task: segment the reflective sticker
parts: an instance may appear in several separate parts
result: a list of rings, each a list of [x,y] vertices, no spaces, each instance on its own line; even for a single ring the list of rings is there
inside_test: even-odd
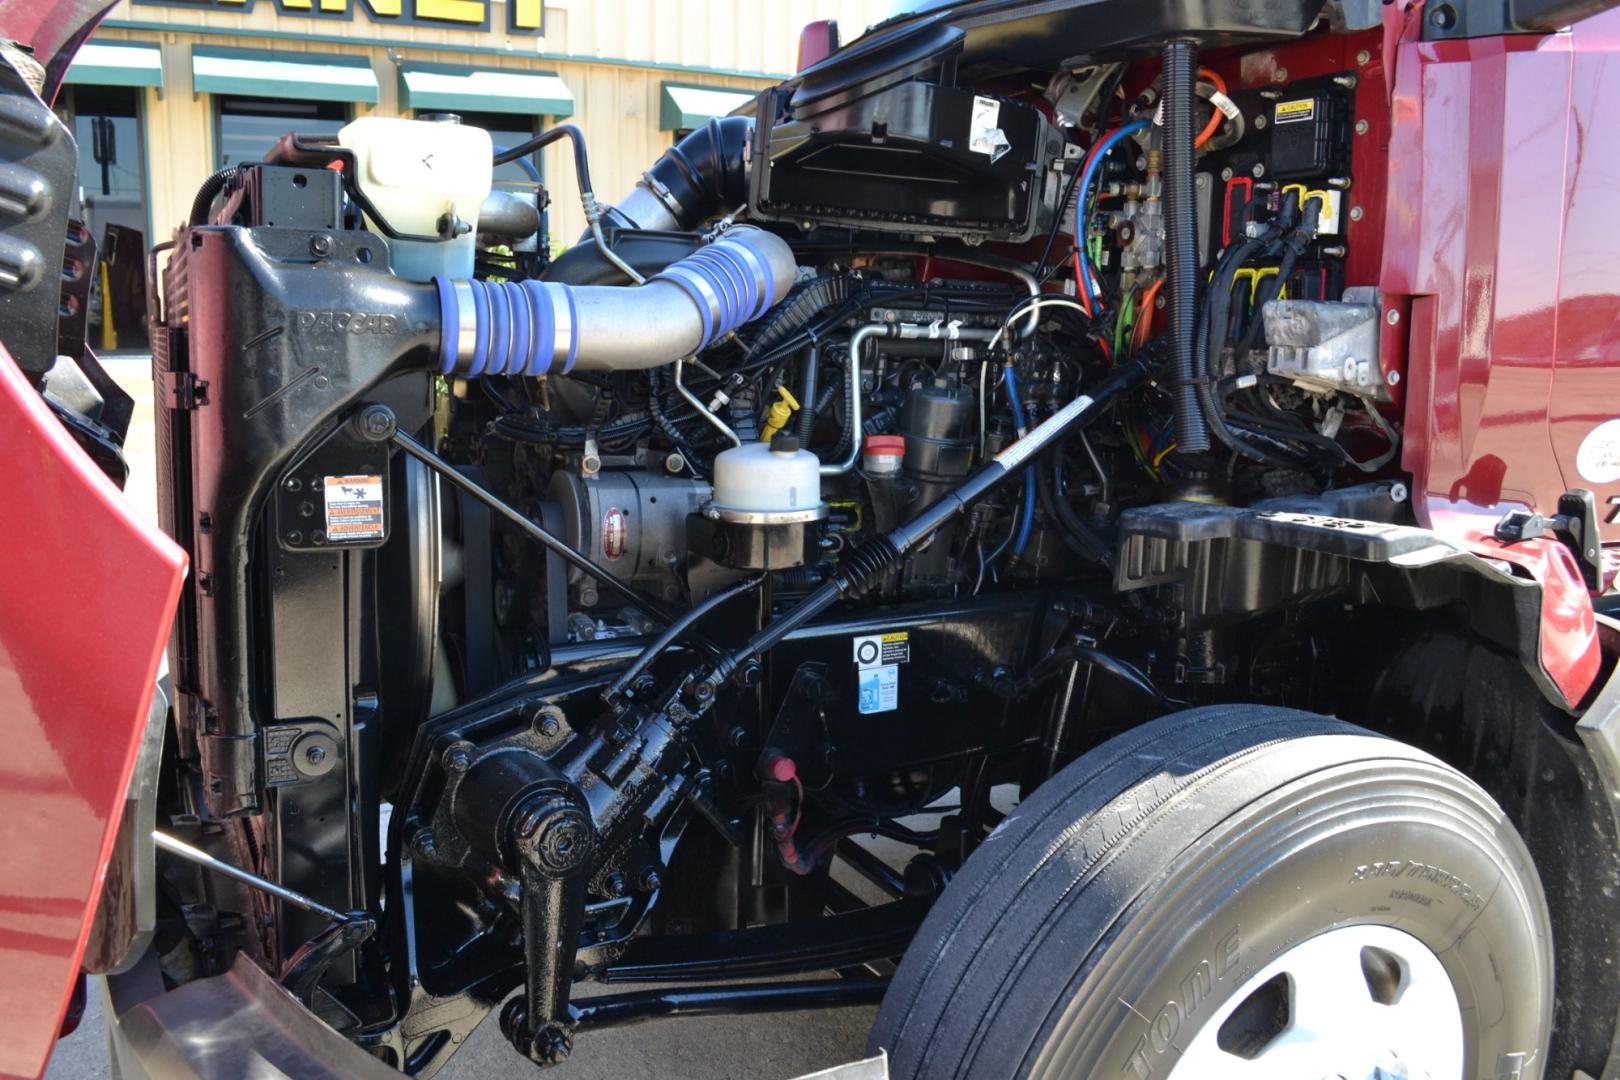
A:
[[[1576,456],[1576,466],[1581,477],[1589,483],[1604,484],[1620,481],[1620,419],[1612,419],[1597,426],[1583,439]]]
[[[862,669],[859,674],[859,684],[858,709],[861,714],[870,714],[896,710],[898,706],[898,665],[891,664],[882,666]]]
[[[328,540],[335,543],[379,539],[385,536],[382,478],[378,476],[359,475],[355,476],[328,476],[324,478],[325,531]]]

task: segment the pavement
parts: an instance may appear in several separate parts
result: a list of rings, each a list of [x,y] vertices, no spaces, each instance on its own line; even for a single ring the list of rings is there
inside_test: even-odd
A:
[[[484,1080],[491,1077],[543,1076],[548,1080],[784,1080],[861,1058],[875,1011],[871,1006],[797,1013],[748,1016],[678,1018],[578,1036],[572,1057],[564,1064],[543,1073],[529,1065],[501,1038],[495,1012],[473,1033],[438,1076],[443,1080]],[[102,1080],[109,1077],[105,1024],[97,991],[92,987],[89,1006],[79,1030],[59,1042],[44,1080]]]
[[[678,1018],[579,1036],[571,1060],[545,1074],[558,1080],[652,1080],[784,1080],[860,1058],[876,1011],[870,1006],[782,1014]],[[103,366],[138,403],[125,447],[132,474],[125,491],[140,515],[156,524],[156,501],[150,358],[146,356],[116,356],[103,359]],[[96,1080],[110,1076],[105,1025],[98,988],[92,986],[87,1011],[78,1031],[58,1043],[45,1080]],[[446,1080],[471,1080],[517,1074],[530,1068],[501,1037],[494,1011],[438,1075]],[[624,987],[581,988],[583,994],[623,991]]]

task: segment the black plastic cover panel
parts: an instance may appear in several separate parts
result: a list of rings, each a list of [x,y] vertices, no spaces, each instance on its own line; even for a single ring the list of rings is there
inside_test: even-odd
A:
[[[1016,242],[1028,239],[1037,227],[1046,165],[1060,145],[1045,117],[1033,107],[964,89],[913,80],[853,98],[847,93],[820,95],[817,106],[792,108],[791,118],[774,126],[760,122],[750,203],[754,213],[763,218],[839,225],[867,229]]]

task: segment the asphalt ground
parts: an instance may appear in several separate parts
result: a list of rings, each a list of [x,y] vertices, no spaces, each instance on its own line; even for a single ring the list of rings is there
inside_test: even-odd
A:
[[[570,1060],[544,1074],[562,1080],[683,1080],[784,1080],[862,1057],[875,1010],[869,1006],[784,1014],[678,1018],[580,1035]],[[138,403],[125,447],[132,474],[125,492],[142,516],[156,524],[156,499],[149,357],[106,358],[103,365]],[[45,1080],[94,1080],[110,1076],[105,1025],[97,989],[92,986],[87,1011],[78,1031],[59,1042]],[[439,1075],[447,1080],[468,1080],[521,1075],[530,1068],[501,1037],[493,1011]],[[581,988],[581,995],[624,991],[624,986]]]

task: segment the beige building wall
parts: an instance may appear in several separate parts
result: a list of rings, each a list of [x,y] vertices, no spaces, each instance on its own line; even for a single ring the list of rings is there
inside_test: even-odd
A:
[[[214,105],[211,95],[192,93],[191,46],[198,45],[368,56],[381,91],[376,106],[354,105],[354,115],[401,116],[396,61],[423,61],[554,73],[563,79],[575,98],[574,122],[586,135],[598,198],[611,203],[627,190],[671,141],[671,133],[659,130],[661,83],[668,81],[755,90],[774,84],[794,69],[800,27],[818,19],[837,19],[845,42],[888,13],[894,0],[544,0],[543,35],[509,34],[506,0],[491,0],[489,30],[391,24],[370,19],[363,0],[305,0],[318,6],[355,4],[351,20],[318,19],[279,11],[273,0],[256,0],[245,13],[216,3],[164,6],[121,0],[93,39],[156,42],[162,46],[165,88],[144,90],[144,117],[154,240],[163,240],[184,219],[199,184],[215,168]],[[544,173],[552,198],[552,240],[567,245],[584,227],[570,153],[564,142],[545,151]]]

